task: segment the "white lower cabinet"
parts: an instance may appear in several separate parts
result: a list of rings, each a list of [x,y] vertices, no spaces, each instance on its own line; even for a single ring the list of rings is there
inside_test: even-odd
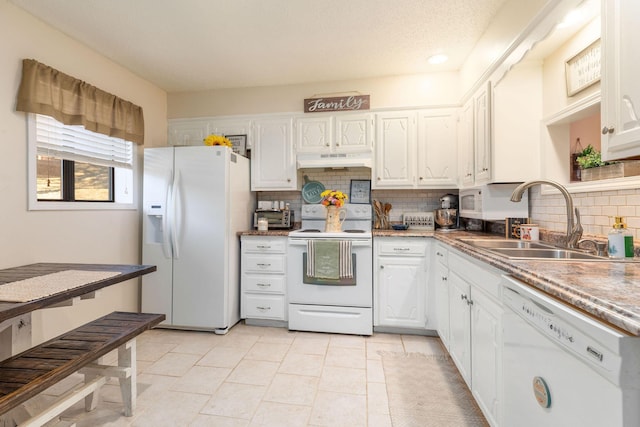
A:
[[[448,280],[449,276],[448,259],[448,250],[446,246],[438,242],[435,245],[434,285],[436,321],[436,329],[441,340],[445,347],[449,350],[449,335],[450,337],[449,326],[450,322],[449,315],[449,289]]]
[[[374,251],[374,327],[391,327],[420,329],[424,330],[429,327],[427,308],[427,273],[429,264],[430,240],[423,238],[411,238],[375,237]]]
[[[501,290],[500,283],[502,272],[451,249],[448,253],[449,329],[449,351],[453,360],[490,425],[500,426],[502,394],[502,309],[499,302]]]
[[[273,236],[241,236],[241,243],[241,318],[246,319],[257,319],[286,321],[286,261],[287,237]]]

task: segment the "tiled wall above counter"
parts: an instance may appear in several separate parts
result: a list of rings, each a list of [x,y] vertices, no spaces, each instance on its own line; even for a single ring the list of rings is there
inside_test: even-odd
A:
[[[339,190],[350,196],[350,190],[351,180],[371,180],[371,169],[365,168],[327,169],[302,169],[298,171],[300,184],[297,191],[262,191],[257,193],[257,200],[283,201],[290,204],[290,209],[294,210],[296,220],[299,221],[301,206],[305,204],[300,191],[304,182],[303,176],[307,176],[309,181],[318,181],[327,189]],[[390,213],[391,222],[401,221],[403,212],[410,212],[433,211],[439,207],[439,198],[446,193],[457,193],[457,190],[437,189],[439,190],[372,190],[370,198],[393,204]]]

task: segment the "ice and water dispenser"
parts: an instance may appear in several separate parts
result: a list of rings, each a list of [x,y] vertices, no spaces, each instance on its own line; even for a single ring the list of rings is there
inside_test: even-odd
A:
[[[164,202],[149,202],[145,207],[146,234],[146,244],[162,244],[170,236],[164,236],[165,231],[164,226],[164,218],[166,211]]]

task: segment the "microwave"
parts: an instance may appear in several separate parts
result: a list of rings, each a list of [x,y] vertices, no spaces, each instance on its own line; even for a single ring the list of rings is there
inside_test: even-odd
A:
[[[268,229],[289,229],[293,228],[294,222],[294,211],[287,209],[280,210],[278,209],[268,209],[263,210],[259,209],[254,212],[254,219],[253,224],[254,228],[258,228],[258,218],[264,218],[268,220]]]
[[[484,220],[504,220],[507,218],[529,218],[528,192],[524,192],[521,202],[513,202],[510,200],[512,192],[520,183],[509,183],[507,184],[489,184],[482,186],[473,188],[465,189],[459,191],[459,217]]]

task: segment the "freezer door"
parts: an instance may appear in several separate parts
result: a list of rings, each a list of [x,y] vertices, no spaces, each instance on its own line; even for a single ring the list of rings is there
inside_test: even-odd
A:
[[[171,254],[169,225],[171,220],[169,207],[173,172],[173,148],[166,148],[144,149],[143,207],[143,225],[142,260],[143,264],[158,266],[156,271],[142,277],[142,295],[141,307],[143,312],[162,313],[166,315],[166,320],[161,324],[166,325],[172,325],[172,279],[173,271]]]
[[[228,182],[230,150],[224,147],[175,147],[174,191],[174,223],[173,305],[173,322],[174,326],[210,329],[225,328],[227,324],[228,260],[227,242],[228,238],[228,209],[229,187]]]

